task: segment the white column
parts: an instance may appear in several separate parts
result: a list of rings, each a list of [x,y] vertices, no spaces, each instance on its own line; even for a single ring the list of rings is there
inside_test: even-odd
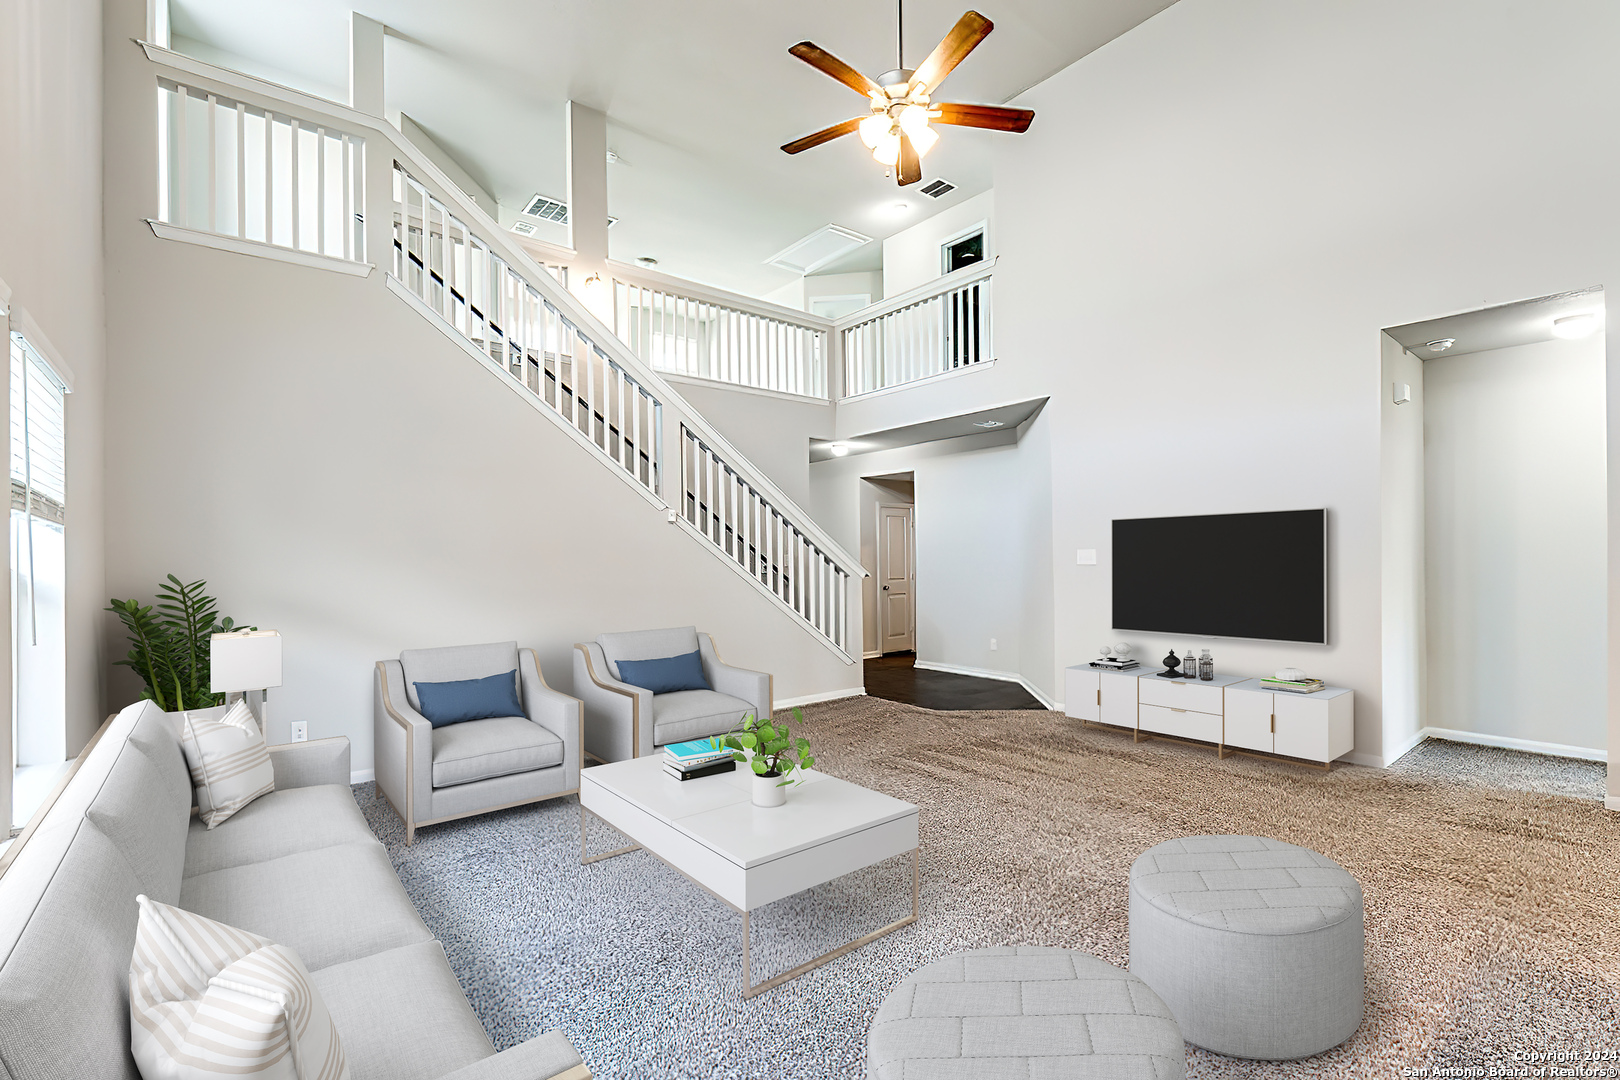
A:
[[[384,53],[386,28],[384,24],[355,12],[351,12],[350,36],[349,105],[357,111],[380,118],[384,116]]]
[[[606,115],[601,111],[571,100],[568,104],[566,130],[570,246],[578,253],[575,268],[570,275],[570,286],[578,291],[592,274],[605,275],[608,252],[607,148]]]
[[[149,43],[168,49],[171,45],[170,11],[169,0],[147,0],[147,16],[146,39]]]

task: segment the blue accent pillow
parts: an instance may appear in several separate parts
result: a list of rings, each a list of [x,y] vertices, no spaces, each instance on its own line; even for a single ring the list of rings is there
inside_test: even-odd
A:
[[[664,658],[617,661],[621,681],[650,691],[656,694],[688,690],[712,690],[703,671],[699,650],[690,653]]]
[[[496,717],[525,716],[516,691],[515,672],[507,672],[483,678],[444,682],[414,682],[422,715],[435,728],[459,722]]]

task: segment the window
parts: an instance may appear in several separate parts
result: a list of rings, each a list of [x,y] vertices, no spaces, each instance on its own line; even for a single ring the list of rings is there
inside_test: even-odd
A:
[[[14,780],[13,824],[32,813],[30,792],[42,796],[66,759],[65,704],[65,388],[59,377],[19,332],[10,333],[10,432],[12,620],[12,737]]]
[[[984,260],[984,236],[982,228],[970,234],[948,242],[943,245],[943,272],[947,274]]]

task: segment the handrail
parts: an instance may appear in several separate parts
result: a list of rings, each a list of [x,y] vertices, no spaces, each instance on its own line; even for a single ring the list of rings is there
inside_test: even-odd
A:
[[[837,320],[834,325],[837,331],[842,332],[954,290],[982,278],[990,277],[999,257],[994,256],[950,273],[851,313]]]
[[[662,288],[695,299],[822,331],[831,331],[836,326],[833,320],[797,309],[692,281],[640,266],[609,259],[607,265],[616,278],[632,284]]]
[[[459,189],[441,170],[389,123],[336,102],[202,61],[147,42],[137,42],[154,65],[190,76],[188,85],[201,85],[198,80],[210,81],[239,98],[246,91],[288,110],[299,109],[378,136],[439,201],[451,207],[462,220],[481,232],[501,257],[518,268],[539,292],[618,366],[634,374],[637,382],[667,407],[674,407],[687,425],[730,462],[748,460],[701,416],[668,382],[624,345],[607,325],[570,292],[560,286],[529,252]],[[754,469],[747,479],[828,556],[851,576],[864,577],[867,573],[858,560],[819,527],[802,508],[766,476]]]

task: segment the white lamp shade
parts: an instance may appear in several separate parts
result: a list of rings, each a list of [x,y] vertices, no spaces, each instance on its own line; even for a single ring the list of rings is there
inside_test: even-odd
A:
[[[282,642],[278,631],[212,634],[210,647],[211,693],[229,693],[278,687],[282,684]]]

